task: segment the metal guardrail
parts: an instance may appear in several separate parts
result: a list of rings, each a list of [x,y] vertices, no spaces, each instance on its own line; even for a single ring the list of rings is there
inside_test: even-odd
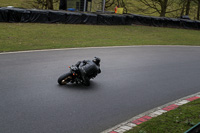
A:
[[[183,133],[200,133],[200,122],[185,132]]]

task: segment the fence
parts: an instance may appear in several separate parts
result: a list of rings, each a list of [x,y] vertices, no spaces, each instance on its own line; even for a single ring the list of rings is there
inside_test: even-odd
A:
[[[60,8],[58,9],[63,10],[78,11],[91,12],[95,12],[99,10],[102,10],[103,4],[102,6],[102,1],[100,0],[69,0],[65,1],[67,0],[62,0],[60,3]]]

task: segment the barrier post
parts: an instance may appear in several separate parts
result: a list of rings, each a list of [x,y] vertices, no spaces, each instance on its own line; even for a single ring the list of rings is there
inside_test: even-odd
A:
[[[103,0],[102,11],[104,14],[105,10],[105,0]]]
[[[86,12],[86,4],[87,0],[84,0],[84,12]]]

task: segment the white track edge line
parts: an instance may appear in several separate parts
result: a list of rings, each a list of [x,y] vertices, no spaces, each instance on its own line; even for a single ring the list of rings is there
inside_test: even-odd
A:
[[[133,45],[135,46],[131,45],[129,46],[114,46],[98,47],[86,47],[70,48],[66,48],[54,49],[50,49],[34,50],[21,51],[9,52],[0,52],[0,55],[11,54],[25,53],[40,52],[56,51],[72,50],[76,50],[89,49],[97,49],[112,48],[123,48],[138,47],[192,47],[190,48],[195,47],[200,47],[200,46],[195,46],[179,45]]]

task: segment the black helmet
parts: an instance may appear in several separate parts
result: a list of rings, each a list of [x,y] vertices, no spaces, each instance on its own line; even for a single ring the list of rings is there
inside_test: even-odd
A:
[[[96,57],[94,57],[93,61],[96,65],[100,65],[99,64],[101,60],[100,58]]]

